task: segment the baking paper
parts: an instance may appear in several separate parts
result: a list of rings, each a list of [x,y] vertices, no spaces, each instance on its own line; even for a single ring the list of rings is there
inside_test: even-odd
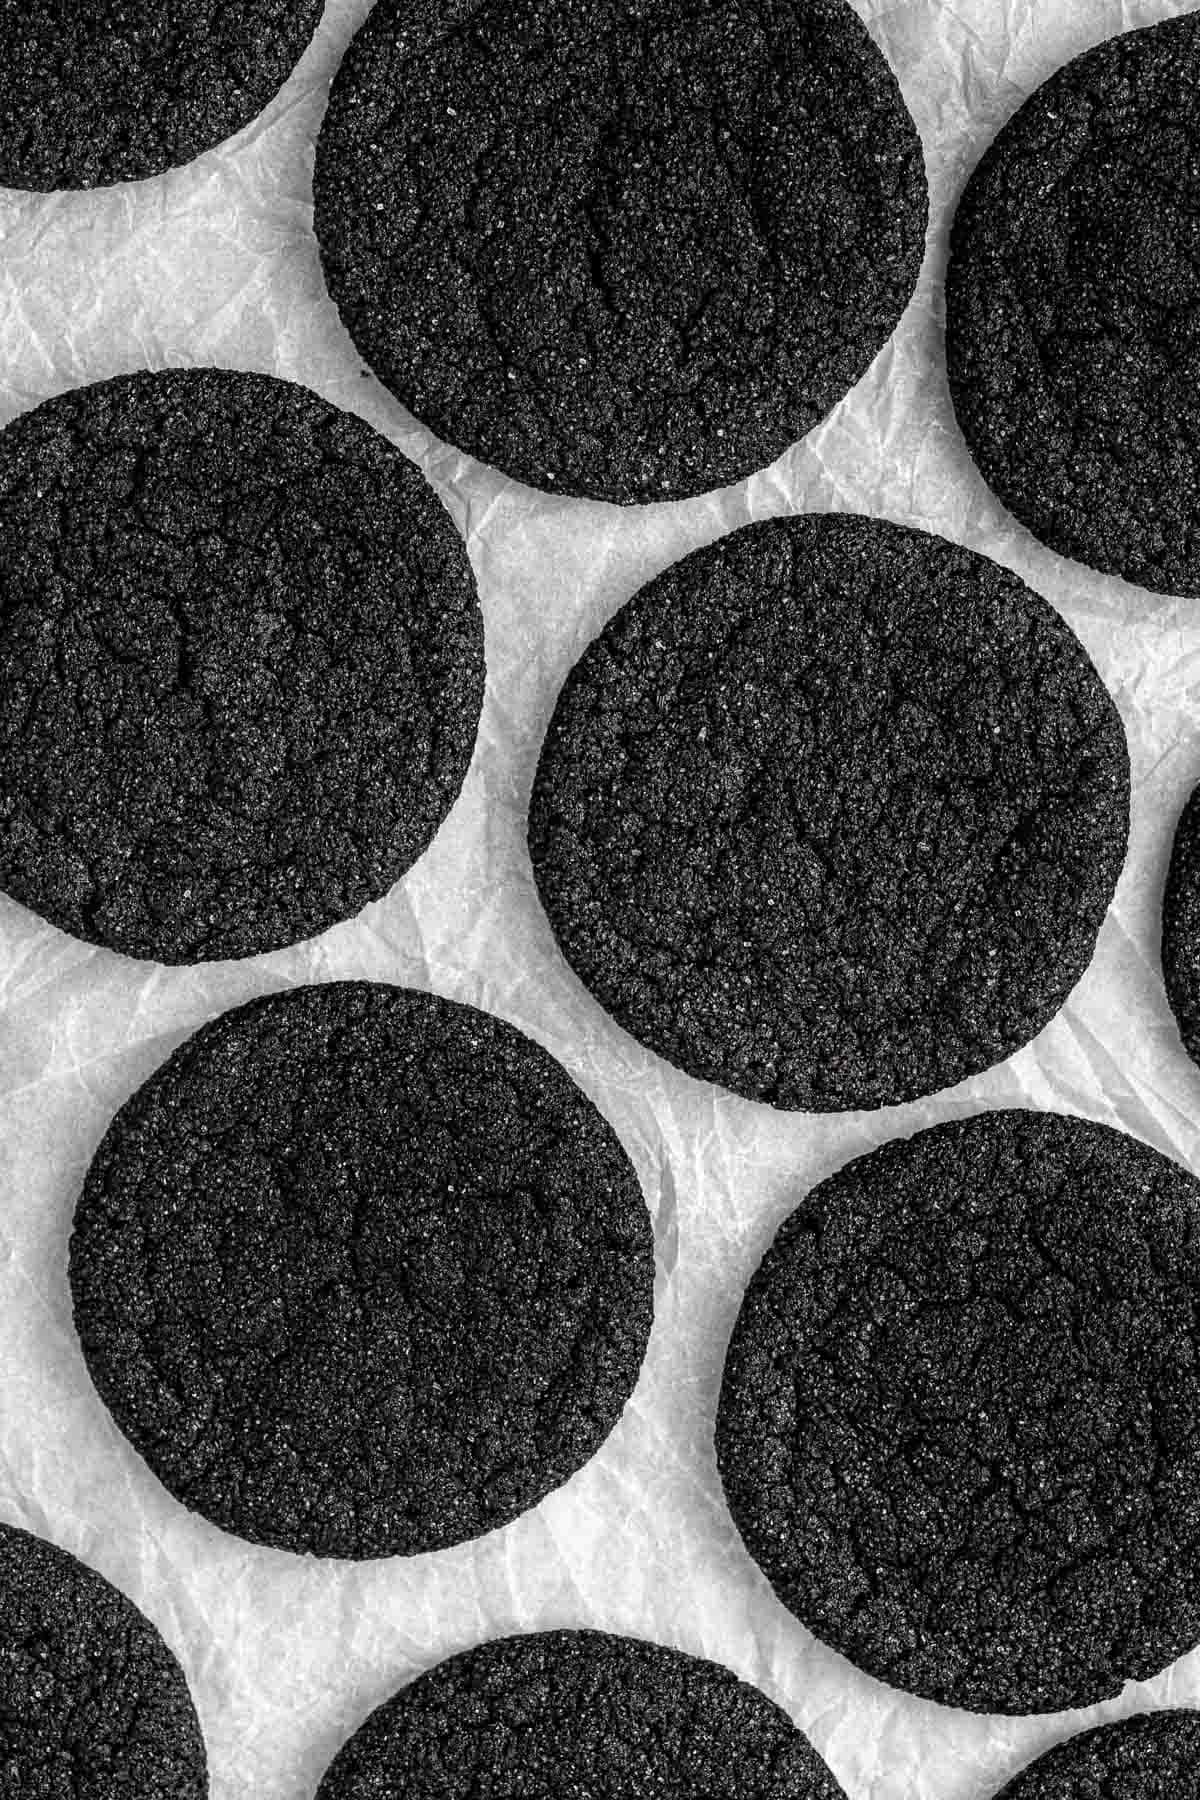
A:
[[[816,1181],[885,1138],[995,1104],[1058,1108],[1122,1127],[1200,1171],[1200,1072],[1185,1059],[1163,997],[1158,958],[1158,901],[1176,815],[1200,771],[1200,602],[1160,598],[1062,561],[1015,525],[983,485],[952,422],[940,350],[947,215],[974,160],[1001,122],[1057,65],[1109,35],[1189,10],[1164,0],[854,0],[897,73],[925,142],[934,211],[921,287],[892,342],[830,419],[767,471],[706,499],[631,509],[539,496],[433,441],[363,368],[323,288],[311,225],[311,155],[330,80],[367,0],[331,0],[316,40],[276,103],[231,143],[160,179],[83,196],[0,195],[0,423],[65,388],[135,368],[217,364],[287,376],[364,415],[421,465],[465,532],[486,615],[489,684],[478,749],[463,795],[429,854],[385,900],[311,944],[242,963],[164,970],[83,946],[0,898],[0,1516],[47,1535],[101,1569],[153,1617],[185,1666],[209,1746],[213,1800],[310,1800],[326,1762],[367,1711],[436,1659],[502,1632],[581,1624],[642,1635],[723,1661],[784,1705],[829,1761],[852,1800],[984,1800],[1032,1756],[1076,1729],[1147,1707],[1200,1703],[1200,1651],[1099,1710],[1019,1721],[980,1718],[901,1695],[857,1672],[784,1612],[740,1545],[719,1493],[710,1434],[723,1353],[742,1287],[781,1220]],[[680,555],[753,519],[826,508],[864,511],[936,531],[1003,561],[1059,607],[1090,650],[1126,721],[1134,772],[1130,858],[1090,971],[1056,1021],[1012,1060],[926,1103],[839,1117],[784,1116],[676,1073],[613,1026],[564,965],[536,901],[524,843],[524,810],[541,737],[561,680],[581,648],[641,583]],[[534,1511],[485,1540],[436,1555],[362,1565],[313,1562],[240,1543],[172,1501],[120,1436],[91,1388],[71,1327],[64,1263],[72,1209],[85,1167],[113,1111],[191,1030],[227,1006],[289,984],[347,976],[414,984],[497,1011],[550,1048],[611,1118],[636,1162],[656,1224],[657,1318],[645,1370],[622,1423],[590,1465]]]

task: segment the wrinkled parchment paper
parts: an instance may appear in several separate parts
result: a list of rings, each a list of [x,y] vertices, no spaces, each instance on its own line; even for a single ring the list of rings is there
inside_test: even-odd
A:
[[[1158,900],[1177,811],[1200,772],[1200,602],[1159,598],[1060,560],[1018,527],[984,488],[953,425],[940,355],[947,214],[981,148],[1018,103],[1061,62],[1109,35],[1190,10],[1171,0],[855,0],[898,75],[924,139],[934,201],[930,248],[920,289],[892,343],[831,419],[768,471],[709,498],[632,510],[538,496],[431,440],[363,369],[323,288],[310,222],[311,152],[331,76],[368,0],[331,0],[316,40],[277,102],[231,143],[160,179],[86,196],[0,196],[0,424],[53,393],[129,369],[211,363],[290,376],[366,417],[420,463],[466,533],[487,623],[488,694],[477,752],[463,795],[430,853],[387,899],[310,945],[245,962],[183,970],[145,966],[78,944],[0,897],[0,1516],[47,1535],[100,1568],[156,1621],[185,1666],[209,1746],[213,1800],[310,1800],[325,1763],[369,1709],[441,1656],[505,1631],[583,1624],[646,1636],[724,1661],[782,1703],[809,1734],[854,1800],[984,1800],[1030,1757],[1082,1726],[1163,1704],[1200,1704],[1200,1651],[1095,1711],[1020,1721],[979,1718],[903,1696],[856,1672],[785,1613],[740,1546],[719,1495],[710,1430],[725,1343],[744,1283],[782,1219],[812,1184],[887,1137],[994,1104],[1057,1108],[1121,1126],[1200,1171],[1200,1072],[1184,1058],[1163,997],[1158,962]],[[777,1114],[682,1076],[622,1035],[568,973],[537,904],[524,846],[523,813],[540,740],[560,682],[581,648],[640,584],[682,554],[752,519],[823,508],[862,510],[934,530],[1005,562],[1059,607],[1087,645],[1123,712],[1134,766],[1133,831],[1127,867],[1090,971],[1057,1020],[1012,1060],[927,1103],[829,1119]],[[610,1116],[638,1166],[658,1235],[657,1319],[646,1367],[625,1418],[593,1463],[533,1512],[480,1542],[436,1555],[357,1566],[315,1563],[246,1545],[194,1517],[166,1495],[114,1428],[90,1387],[71,1327],[64,1263],[72,1209],[85,1167],[113,1111],[189,1032],[227,1006],[289,984],[347,976],[414,984],[494,1010],[546,1044]]]

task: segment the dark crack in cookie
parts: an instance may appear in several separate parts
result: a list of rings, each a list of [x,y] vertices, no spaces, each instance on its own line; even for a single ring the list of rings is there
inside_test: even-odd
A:
[[[1200,1065],[1200,786],[1193,791],[1178,821],[1163,898],[1161,951],[1166,993],[1186,1051],[1193,1061]]]
[[[198,1800],[208,1795],[205,1747],[184,1674],[156,1629],[127,1598],[89,1567],[55,1546],[10,1525],[0,1523],[0,1800]]]
[[[615,1425],[638,1377],[652,1318],[653,1250],[649,1219],[633,1167],[609,1125],[548,1053],[499,1019],[437,997],[364,982],[301,988],[230,1011],[194,1035],[118,1114],[94,1159],[77,1209],[69,1263],[76,1322],[91,1376],[122,1430],[178,1500],[247,1540],[313,1554],[361,1559],[438,1549],[495,1529],[535,1504],[587,1462]]]
[[[328,287],[363,358],[415,416],[448,442],[538,489],[622,502],[674,499],[731,483],[771,462],[821,420],[860,378],[893,331],[915,287],[923,250],[928,200],[920,142],[892,72],[847,1],[840,0],[488,0],[456,0],[439,35],[428,28],[427,9],[380,0],[351,46],[335,82],[316,157],[315,220]]]
[[[51,399],[0,432],[0,887],[65,931],[131,956],[175,963],[251,955],[311,937],[383,895],[427,847],[458,795],[472,753],[483,690],[482,624],[472,572],[456,528],[414,466],[368,425],[303,388],[260,375],[205,369],[126,376]]]
[[[1173,1710],[1140,1715],[1072,1737],[1033,1762],[1002,1790],[995,1800],[1200,1800],[1200,1712]]]
[[[493,1641],[437,1664],[376,1710],[348,1741],[323,1778],[316,1800],[381,1800],[402,1793],[414,1800],[467,1800],[484,1793],[502,1800],[696,1800],[844,1800],[841,1789],[813,1747],[778,1706],[720,1665],[643,1641],[594,1632],[565,1630]]]
[[[540,896],[567,961],[622,1027],[690,1074],[775,1106],[819,1111],[879,1107],[939,1090],[1012,1054],[1048,1023],[1086,969],[1125,854],[1130,770],[1121,721],[1084,649],[1058,614],[1007,570],[944,540],[876,520],[831,514],[753,525],[686,557],[644,588],[614,618],[569,674],[547,733],[530,803],[529,842]]]
[[[1200,595],[1200,14],[1114,37],[1067,64],[1038,89],[1000,133],[968,183],[954,223],[947,286],[947,343],[951,394],[966,441],[988,484],[1018,519],[1053,550],[1158,591]]]
[[[716,1429],[717,1458],[729,1506],[748,1549],[785,1605],[817,1635],[870,1674],[919,1696],[980,1712],[1022,1714],[1088,1706],[1117,1695],[1126,1681],[1150,1679],[1200,1640],[1200,1181],[1142,1142],[1080,1118],[1013,1110],[974,1115],[885,1145],[818,1186],[784,1224],[748,1287],[728,1350]]]
[[[187,162],[233,135],[262,112],[286,81],[316,31],[324,0],[119,0],[0,0],[0,185],[29,190],[87,189],[150,177]]]

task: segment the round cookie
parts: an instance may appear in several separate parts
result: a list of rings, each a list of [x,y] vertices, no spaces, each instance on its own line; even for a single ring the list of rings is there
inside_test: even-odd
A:
[[[566,1480],[594,1454],[616,1423],[637,1379],[652,1319],[653,1249],[649,1219],[633,1167],[606,1121],[547,1052],[498,1019],[429,994],[359,982],[297,988],[228,1012],[195,1034],[120,1110],[91,1165],[76,1213],[69,1260],[76,1324],[91,1376],[119,1426],[175,1497],[218,1525],[251,1541],[315,1555],[363,1558],[436,1550],[502,1526]]]
[[[644,588],[616,615],[571,671],[548,730],[532,792],[528,837],[540,897],[569,964],[626,1031],[692,1075],[778,1107],[825,1111],[900,1103],[943,1088],[1008,1056],[1047,1024],[1085,970],[1126,852],[1129,760],[1120,718],[1083,648],[1058,614],[1006,569],[936,537],[867,518],[827,514],[752,525],[686,557]]]
[[[1166,993],[1188,1055],[1200,1065],[1200,787],[1195,788],[1178,820],[1163,898],[1161,951]]]
[[[846,0],[597,0],[455,0],[436,32],[425,8],[380,0],[355,39],[335,80],[316,155],[315,224],[329,290],[362,357],[415,416],[448,442],[538,489],[625,503],[675,499],[729,484],[770,463],[820,421],[861,377],[893,331],[915,287],[929,208],[920,141],[891,70]]]
[[[781,1600],[820,1638],[879,1680],[929,1699],[982,1712],[1021,1714],[1087,1706],[1118,1695],[1125,1680],[1148,1679],[1200,1641],[1200,1181],[1143,1143],[1080,1118],[1013,1110],[970,1116],[885,1145],[820,1184],[783,1225],[746,1292],[728,1350],[716,1424],[717,1458],[729,1506],[746,1546]]]
[[[0,186],[31,190],[86,189],[153,176],[187,162],[233,135],[262,112],[285,82],[316,31],[324,0],[133,0],[5,0],[0,6],[0,63],[5,75],[0,97]]]
[[[813,1747],[779,1707],[720,1665],[643,1641],[589,1631],[558,1631],[496,1640],[441,1662],[377,1709],[345,1744],[318,1788],[317,1800],[378,1800],[401,1792],[418,1800],[468,1800],[479,1794],[521,1794],[524,1800],[570,1800],[603,1795],[608,1800],[696,1800],[844,1800],[841,1789]]]
[[[0,1795],[5,1800],[111,1800],[121,1794],[141,1800],[206,1800],[208,1785],[204,1742],[183,1672],[156,1629],[127,1598],[89,1567],[55,1546],[10,1525],[0,1523]]]
[[[1200,17],[1196,14],[1112,38],[1065,65],[1038,89],[994,140],[966,187],[953,227],[946,300],[950,391],[967,444],[990,487],[1021,522],[1056,552],[1159,591],[1200,595],[1200,236]]]
[[[456,528],[414,466],[360,418],[338,410],[307,389],[261,375],[206,369],[125,376],[50,399],[0,432],[0,888],[69,933],[132,956],[173,963],[252,955],[315,935],[383,895],[426,848],[458,795],[473,749],[484,684],[482,624],[472,571]]]
[[[1200,1798],[1200,1712],[1180,1710],[1143,1714],[1072,1737],[1033,1762],[1003,1789],[997,1800],[1195,1800]]]

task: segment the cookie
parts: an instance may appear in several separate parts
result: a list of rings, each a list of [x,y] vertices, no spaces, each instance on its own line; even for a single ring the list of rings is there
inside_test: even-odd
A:
[[[549,492],[627,503],[681,498],[734,482],[768,464],[816,425],[861,377],[893,331],[914,289],[922,259],[928,202],[920,140],[890,68],[845,0],[536,0],[454,0],[435,29],[427,6],[380,0],[355,39],[335,80],[316,155],[315,224],[328,286],[359,353],[401,402],[443,439],[511,476]]]
[[[152,176],[189,161],[233,135],[257,116],[282,88],[315,32],[324,0],[187,0],[166,5],[156,0],[5,0],[0,5],[0,62],[5,78],[0,96],[0,185],[29,190],[88,189]]]
[[[141,1800],[206,1800],[208,1786],[204,1742],[183,1672],[153,1625],[127,1598],[89,1567],[55,1546],[10,1525],[0,1523],[0,1797],[4,1800],[111,1800],[121,1794]]]
[[[385,894],[429,844],[458,794],[471,757],[483,694],[482,621],[469,560],[453,523],[413,465],[363,421],[298,386],[263,376],[204,369],[126,376],[52,398],[0,432],[0,888],[72,935],[134,957],[173,963],[250,956],[315,935]]]
[[[1179,820],[1173,844],[1163,900],[1161,952],[1167,996],[1185,1048],[1192,1060],[1200,1064],[1200,786],[1193,791]]]
[[[1126,1680],[1147,1680],[1200,1641],[1200,1181],[1142,1142],[1080,1118],[1013,1110],[970,1116],[885,1145],[820,1184],[783,1225],[746,1292],[728,1349],[715,1436],[726,1500],[747,1547],[780,1600],[820,1638],[879,1680],[929,1699],[981,1712],[1023,1714],[1087,1706],[1117,1696]]]
[[[1139,1715],[1071,1738],[1034,1761],[1003,1789],[997,1800],[1116,1800],[1200,1800],[1200,1712],[1174,1710]]]
[[[966,187],[954,221],[945,301],[950,391],[967,444],[989,486],[1024,526],[1060,554],[1159,591],[1200,595],[1200,225],[1200,16],[1193,15],[1115,37],[1068,63],[1038,89],[994,140]]]
[[[1126,852],[1129,763],[1120,718],[1083,648],[1057,613],[1008,571],[947,541],[878,520],[828,514],[747,526],[670,567],[619,612],[570,672],[547,733],[530,800],[529,842],[539,893],[566,960],[607,1010],[633,1036],[690,1074],[777,1107],[821,1111],[885,1106],[939,1090],[1006,1057],[1042,1030],[1084,973]]]
[[[402,1792],[418,1800],[469,1800],[476,1795],[521,1793],[528,1800],[572,1800],[601,1793],[608,1800],[695,1800],[843,1800],[841,1789],[818,1754],[779,1707],[720,1665],[643,1641],[590,1631],[563,1630],[496,1640],[441,1662],[376,1710],[344,1746],[319,1785],[317,1800],[379,1800]]]
[[[635,1173],[613,1130],[549,1054],[499,1019],[431,995],[358,981],[295,989],[228,1012],[195,1034],[120,1110],[90,1167],[76,1213],[69,1260],[76,1325],[92,1379],[118,1425],[171,1493],[212,1522],[253,1542],[323,1556],[367,1558],[435,1550],[491,1531],[531,1507],[586,1463],[614,1427],[637,1379],[652,1319],[653,1249],[648,1216]]]

